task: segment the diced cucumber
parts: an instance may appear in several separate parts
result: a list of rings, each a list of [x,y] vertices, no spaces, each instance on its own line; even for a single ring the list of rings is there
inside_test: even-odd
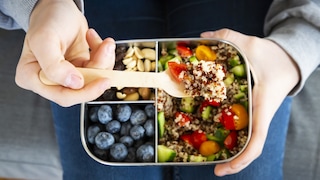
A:
[[[226,76],[226,80],[225,78],[224,82],[227,87],[233,83],[234,81],[234,74],[232,73],[227,73]]]
[[[238,65],[234,67],[230,70],[233,74],[239,77],[245,77],[246,75],[245,67],[244,64],[239,64],[241,65]]]
[[[174,57],[171,59],[170,59],[165,63],[164,68],[165,70],[168,69],[168,62],[175,62],[180,63],[182,60],[180,56],[176,56]]]
[[[213,154],[207,157],[207,161],[212,161],[216,160],[220,157],[221,153],[221,151],[220,151],[215,154]]]
[[[238,100],[243,98],[247,95],[243,92],[238,92],[240,93],[235,94],[233,97]]]
[[[178,56],[178,53],[176,49],[174,48],[175,49],[171,49],[167,52],[171,55]]]
[[[249,91],[248,90],[248,85],[240,85],[239,87],[240,91],[245,92]]]
[[[158,145],[157,149],[158,153],[158,162],[168,162],[173,161],[174,157],[175,159],[176,154],[177,153],[173,150],[163,145]]]
[[[201,111],[201,116],[204,121],[205,119],[205,121],[210,119],[212,116],[212,111],[213,107],[211,106],[207,106],[205,107],[204,108],[202,112]]]
[[[165,128],[165,116],[163,111],[159,112],[158,113],[158,117],[157,117],[159,134],[159,138],[163,137],[164,132]]]
[[[183,97],[185,98],[181,98],[181,101],[180,110],[187,113],[191,113],[194,112],[195,108],[195,102],[194,98],[190,97]]]
[[[171,59],[175,57],[176,56],[172,55],[168,54],[170,55],[161,56],[160,60],[159,58],[159,63],[164,67],[167,62]]]
[[[198,64],[198,58],[197,60],[196,56],[191,56],[189,59],[189,61],[193,64]]]
[[[232,67],[234,67],[241,64],[240,57],[237,55],[236,55],[232,57],[228,60],[229,65]]]
[[[207,157],[206,157],[199,155],[191,155],[188,157],[188,161],[191,162],[203,162],[207,161]]]
[[[158,63],[158,71],[160,72],[164,71],[164,68],[161,62],[159,60]]]

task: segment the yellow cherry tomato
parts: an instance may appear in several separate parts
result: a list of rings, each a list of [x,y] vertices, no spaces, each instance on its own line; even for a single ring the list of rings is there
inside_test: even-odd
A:
[[[234,104],[231,106],[231,110],[235,115],[233,119],[234,119],[234,123],[235,127],[236,130],[240,130],[248,126],[249,120],[247,111],[244,106],[243,106],[240,104]]]
[[[216,58],[216,54],[210,47],[203,45],[199,45],[196,49],[195,54],[197,59],[199,60],[214,61]]]
[[[200,146],[199,151],[202,156],[207,156],[212,155],[216,153],[220,150],[220,147],[218,143],[214,141],[207,141],[203,142]]]

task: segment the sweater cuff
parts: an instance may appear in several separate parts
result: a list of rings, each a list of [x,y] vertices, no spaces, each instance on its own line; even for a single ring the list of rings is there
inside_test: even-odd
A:
[[[32,11],[38,0],[34,0],[14,1],[8,0],[3,2],[4,3],[0,5],[1,7],[1,26],[6,29],[17,29],[22,28],[26,31],[28,29],[29,25],[29,18]]]
[[[298,18],[290,18],[273,28],[272,33],[266,38],[275,42],[287,52],[291,57],[296,64],[299,70],[300,74],[300,80],[296,87],[291,91],[289,95],[293,96],[299,93],[304,86],[305,82],[314,70],[316,69],[320,62],[320,57],[318,40],[320,39],[320,34],[318,29],[313,26],[302,19]]]
[[[38,0],[26,0],[22,1],[12,0],[8,0],[3,2],[3,4],[0,4],[0,10],[1,8],[0,15],[0,25],[2,28],[9,29],[18,29],[22,28],[25,31],[27,31],[29,27],[30,16]],[[84,5],[83,0],[74,0],[75,3],[81,12],[84,12]]]

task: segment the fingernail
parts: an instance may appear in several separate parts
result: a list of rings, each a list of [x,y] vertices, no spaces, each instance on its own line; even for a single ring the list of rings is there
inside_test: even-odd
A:
[[[214,36],[215,32],[213,31],[209,31],[201,33],[201,36],[204,37],[210,37]]]
[[[82,78],[74,74],[70,74],[69,77],[68,75],[65,81],[65,86],[68,87],[75,89],[81,88],[82,86]]]

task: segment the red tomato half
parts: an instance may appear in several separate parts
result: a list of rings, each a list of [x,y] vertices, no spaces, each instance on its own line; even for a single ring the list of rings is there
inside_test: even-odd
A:
[[[236,131],[231,131],[224,141],[224,145],[227,149],[231,150],[235,147],[237,146],[237,136],[238,136]]]
[[[207,141],[207,138],[205,133],[201,131],[197,130],[199,131],[194,131],[191,135],[192,140],[192,144],[194,148],[199,149],[200,145],[204,142]]]
[[[184,58],[185,57],[189,57],[193,55],[192,50],[188,47],[180,45],[177,45],[176,48],[179,55]]]
[[[168,64],[168,68],[172,76],[177,82],[181,82],[182,79],[179,78],[179,74],[183,71],[186,71],[187,69],[187,68],[186,64],[174,62],[172,61],[171,63],[169,60]]]
[[[191,134],[184,134],[180,136],[180,139],[189,144],[192,145],[192,141]]]
[[[222,117],[220,119],[220,123],[228,130],[233,130],[235,129],[234,118],[235,114],[228,108],[227,108],[223,110],[222,113]]]

